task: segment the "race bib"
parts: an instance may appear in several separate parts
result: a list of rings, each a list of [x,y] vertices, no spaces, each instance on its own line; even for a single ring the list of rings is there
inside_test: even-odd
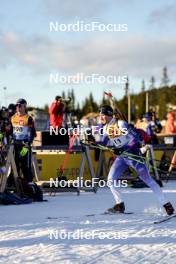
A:
[[[128,134],[123,136],[122,136],[114,138],[115,139],[111,139],[111,143],[112,143],[114,147],[118,148],[125,147],[131,147],[136,144],[135,137],[134,139],[133,135]]]
[[[16,140],[23,140],[28,138],[28,127],[24,126],[14,126],[13,129],[13,135]]]
[[[15,126],[14,128],[14,132],[15,134],[19,134],[23,133],[23,127],[21,126]]]

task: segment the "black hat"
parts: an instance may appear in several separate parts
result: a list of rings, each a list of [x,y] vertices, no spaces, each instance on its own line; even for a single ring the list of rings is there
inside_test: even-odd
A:
[[[21,98],[17,100],[16,104],[27,104],[27,101],[25,99]]]
[[[113,116],[113,110],[111,106],[107,105],[103,105],[102,107],[101,105],[100,112],[100,113],[108,116]]]
[[[10,104],[9,103],[8,108],[9,113],[14,113],[16,110],[16,105],[14,104]]]
[[[62,99],[62,97],[60,96],[56,96],[55,99],[56,100]]]
[[[9,110],[4,106],[2,106],[1,111],[3,112],[7,112]]]
[[[151,120],[152,116],[152,113],[150,112],[146,112],[143,117],[144,118],[148,120]]]
[[[8,106],[8,110],[16,110],[15,104],[9,104]]]

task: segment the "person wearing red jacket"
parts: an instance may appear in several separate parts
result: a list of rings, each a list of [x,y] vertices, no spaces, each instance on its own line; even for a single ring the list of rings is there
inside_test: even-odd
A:
[[[64,105],[62,101],[62,97],[60,96],[56,96],[55,99],[54,103],[53,101],[49,108],[50,125],[51,126],[54,128],[60,128],[62,125],[64,113]]]

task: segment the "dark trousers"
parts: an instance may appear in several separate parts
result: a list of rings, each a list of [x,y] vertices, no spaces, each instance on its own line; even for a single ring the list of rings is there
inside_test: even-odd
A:
[[[30,146],[29,149],[28,153],[24,156],[21,156],[20,153],[23,147],[23,145],[16,145],[14,146],[15,154],[15,162],[16,164],[17,170],[19,177],[22,173],[22,175],[27,182],[32,182],[33,178],[31,167],[31,150]]]

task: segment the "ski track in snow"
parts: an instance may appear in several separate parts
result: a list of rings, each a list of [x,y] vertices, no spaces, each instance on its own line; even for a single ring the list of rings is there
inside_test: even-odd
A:
[[[36,203],[28,205],[14,206],[1,206],[0,238],[0,263],[18,264],[25,263],[35,263],[39,264],[43,263],[80,264],[103,264],[107,263],[124,264],[147,264],[162,263],[160,264],[176,263],[176,219],[174,218],[167,222],[155,226],[153,222],[162,217],[164,213],[157,202],[155,197],[149,189],[132,189],[122,189],[123,196],[128,211],[135,212],[131,215],[97,215],[113,205],[113,199],[109,189],[100,189],[97,194],[91,193],[83,193],[79,196],[69,193],[59,194],[55,197],[48,197],[48,203]],[[84,237],[81,239],[67,239],[56,238],[50,239],[51,232],[65,232],[65,234],[78,232],[76,231],[81,231],[84,236],[89,232],[95,232],[95,239],[87,239]],[[163,189],[168,197],[176,208],[176,182],[169,182]],[[116,234],[118,239],[101,239],[97,236],[102,232],[106,235]],[[86,216],[86,214],[98,213],[94,216]],[[54,217],[57,219],[47,219],[47,217]]]

